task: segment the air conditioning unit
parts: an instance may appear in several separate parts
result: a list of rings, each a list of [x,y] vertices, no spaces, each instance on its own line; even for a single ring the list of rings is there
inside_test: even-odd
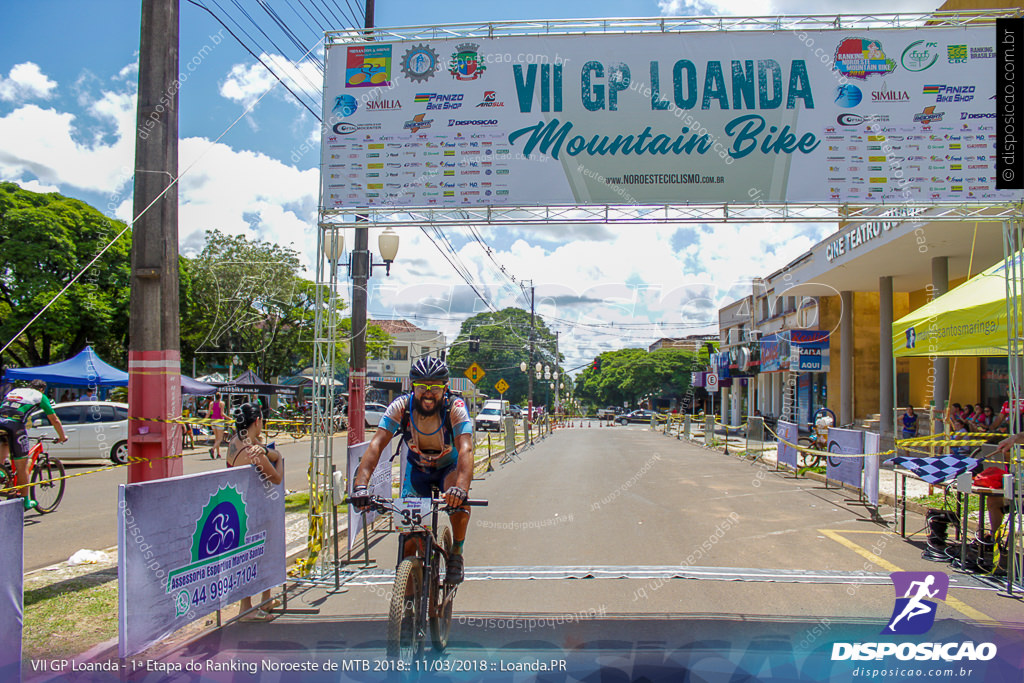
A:
[[[393,364],[385,364],[384,369],[389,372],[392,371],[393,371]]]

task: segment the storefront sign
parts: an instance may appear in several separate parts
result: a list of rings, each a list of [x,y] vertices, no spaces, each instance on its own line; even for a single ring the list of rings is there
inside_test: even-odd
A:
[[[878,238],[901,223],[890,221],[874,221],[859,225],[840,235],[833,240],[829,241],[826,247],[826,258],[830,263],[840,256],[853,251],[862,245],[873,239]]]

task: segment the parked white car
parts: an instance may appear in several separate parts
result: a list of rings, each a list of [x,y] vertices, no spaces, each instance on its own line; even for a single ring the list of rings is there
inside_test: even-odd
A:
[[[366,428],[377,428],[381,419],[386,411],[387,406],[376,403],[368,403],[364,404]],[[343,412],[347,419],[348,411],[348,405],[346,405]]]
[[[377,427],[387,408],[384,404],[368,403],[365,406],[365,411],[366,427]]]
[[[102,401],[83,401],[54,404],[54,410],[63,425],[68,441],[61,443],[49,443],[46,450],[54,457],[61,460],[88,459],[108,459],[117,464],[126,463],[128,456],[128,404]],[[30,413],[27,432],[31,435],[56,438],[56,431],[46,418],[40,408]]]

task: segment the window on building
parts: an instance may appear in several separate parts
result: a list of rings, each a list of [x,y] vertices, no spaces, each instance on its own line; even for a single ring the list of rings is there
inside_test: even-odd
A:
[[[405,346],[396,346],[390,348],[390,360],[403,361],[408,360],[409,354],[409,349]]]

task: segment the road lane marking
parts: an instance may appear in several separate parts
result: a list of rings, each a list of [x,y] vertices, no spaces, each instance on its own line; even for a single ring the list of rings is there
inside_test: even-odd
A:
[[[876,565],[890,572],[898,572],[907,571],[873,553],[869,550],[843,537],[836,530],[820,529],[818,531],[838,543],[860,555]],[[962,601],[948,594],[944,601],[949,607],[976,621],[984,621],[995,622],[996,620],[984,613],[968,605]]]

